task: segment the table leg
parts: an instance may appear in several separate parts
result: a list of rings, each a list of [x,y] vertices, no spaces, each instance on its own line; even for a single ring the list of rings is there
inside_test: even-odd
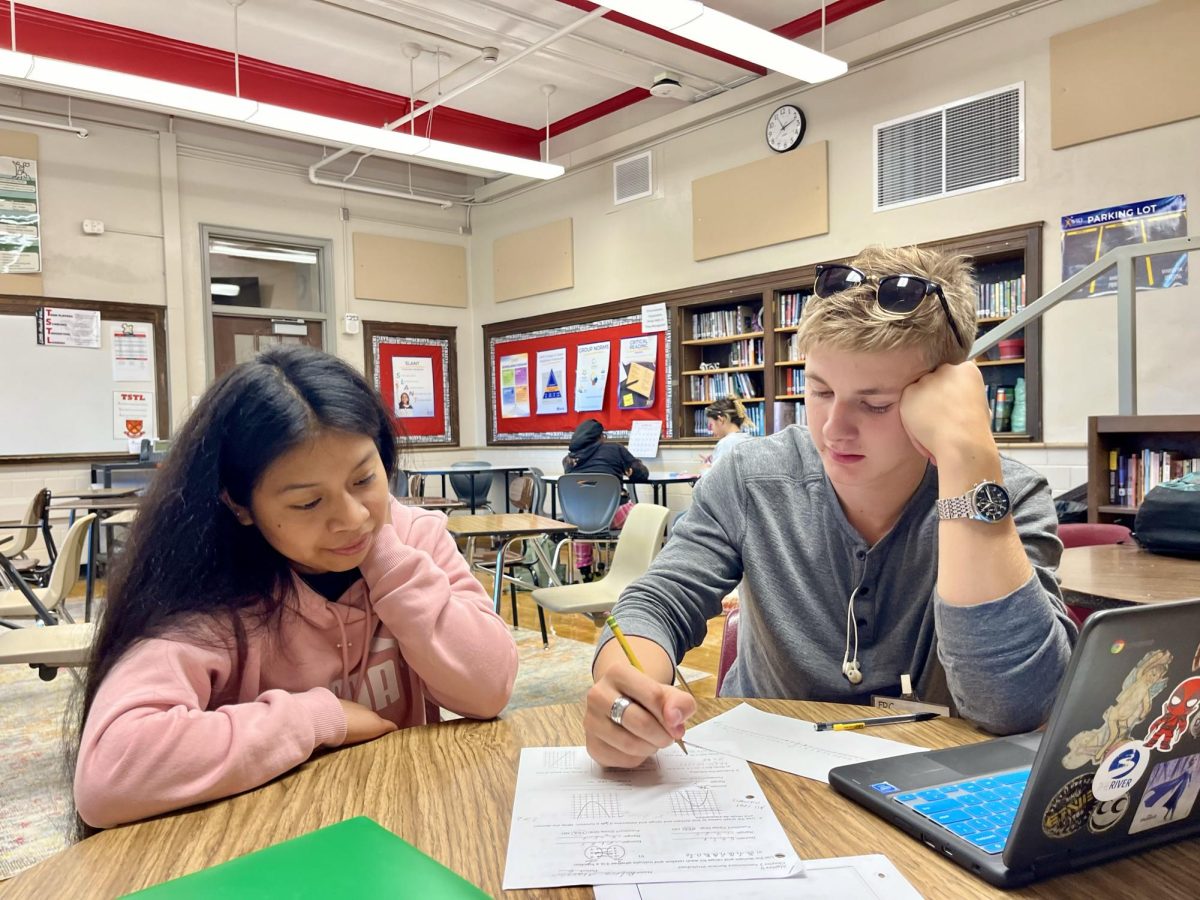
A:
[[[557,509],[557,481],[552,481],[547,483],[549,484],[551,497],[551,518],[557,520],[558,516]]]
[[[504,503],[505,501],[505,513],[507,514],[511,512],[510,503],[510,478],[512,474],[510,470],[505,470],[504,474],[505,480]]]
[[[493,598],[494,610],[499,616],[501,600],[503,595],[504,561],[506,551],[513,542],[522,539],[510,537],[501,541],[494,572],[494,579]]]

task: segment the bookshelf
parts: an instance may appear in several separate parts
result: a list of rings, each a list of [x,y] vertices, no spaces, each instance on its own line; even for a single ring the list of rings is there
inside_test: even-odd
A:
[[[708,432],[704,408],[714,400],[724,397],[735,397],[743,401],[756,434],[764,434],[764,384],[766,380],[766,355],[762,294],[752,293],[743,296],[689,305],[682,314],[680,350],[681,406],[683,410],[681,435],[706,438]]]
[[[1155,483],[1154,473],[1147,473],[1152,461],[1161,462],[1161,458],[1149,455],[1171,453],[1176,463],[1170,475],[1174,478],[1200,457],[1200,415],[1147,415],[1142,416],[1091,416],[1088,420],[1088,521],[1094,523],[1117,523],[1132,527],[1137,510],[1136,498],[1119,498],[1115,504],[1110,496],[1110,454],[1116,450],[1119,464],[1126,465],[1125,490],[1132,490],[1130,473],[1134,472],[1132,483]],[[1131,456],[1137,458],[1133,468],[1129,468]]]
[[[672,318],[674,332],[682,337],[675,345],[676,400],[672,412],[678,441],[710,441],[702,408],[717,397],[736,395],[743,400],[759,434],[770,434],[793,422],[805,422],[804,362],[795,349],[796,326],[815,277],[816,263],[712,284],[685,288],[640,299],[643,303],[666,301]],[[967,255],[973,262],[980,291],[979,336],[1041,295],[1041,222],[926,243],[922,246]],[[1041,439],[1040,323],[1035,321],[1011,339],[1025,341],[1018,354],[1010,344],[1003,359],[998,347],[977,362],[993,398],[1001,387],[1014,392],[1018,377],[1025,380],[1025,429],[1013,432],[1011,424],[995,433],[1000,443],[1030,442]]]

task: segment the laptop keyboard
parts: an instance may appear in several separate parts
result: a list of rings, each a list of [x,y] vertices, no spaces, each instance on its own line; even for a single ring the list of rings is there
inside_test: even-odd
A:
[[[1030,767],[981,778],[971,779],[894,795],[893,799],[947,829],[990,854],[1002,852],[1016,816],[1030,772]]]

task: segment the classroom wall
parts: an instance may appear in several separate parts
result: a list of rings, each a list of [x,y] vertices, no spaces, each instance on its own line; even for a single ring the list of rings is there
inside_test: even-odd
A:
[[[178,423],[208,382],[200,226],[204,224],[332,240],[333,298],[330,349],[360,368],[364,365],[363,336],[342,334],[341,316],[351,311],[366,319],[460,326],[460,349],[471,342],[465,311],[422,305],[359,300],[353,294],[350,235],[353,228],[384,234],[464,245],[465,212],[309,185],[305,167],[319,157],[320,149],[256,135],[236,135],[207,125],[169,122],[165,117],[76,102],[73,113],[92,133],[86,141],[67,133],[35,128],[40,140],[39,177],[43,219],[44,289],[45,296],[132,302],[168,307],[168,377],[172,419]],[[0,520],[21,516],[30,496],[44,484],[59,492],[86,486],[90,478],[85,463],[0,467]],[[28,116],[17,93],[0,91],[0,112]],[[459,350],[460,384],[473,383],[475,363],[471,353]],[[99,237],[82,234],[83,218],[103,219],[106,233]],[[350,211],[350,221],[341,220],[342,206]]]
[[[1058,151],[1050,150],[1049,36],[1141,5],[1137,0],[1064,0],[859,70],[828,84],[767,96],[757,108],[641,146],[653,146],[658,196],[613,208],[610,165],[606,161],[477,210],[474,216],[472,297],[478,324],[646,294],[849,255],[871,242],[891,244],[926,241],[1035,221],[1045,221],[1043,290],[1060,282],[1060,216],[1117,203],[1181,193],[1200,199],[1200,171],[1195,164],[1195,148],[1200,142],[1200,118]],[[1025,182],[879,213],[873,212],[873,125],[1021,81],[1025,82]],[[692,261],[691,181],[767,156],[762,127],[773,108],[784,102],[797,102],[809,117],[806,141],[829,141],[830,234],[699,262]],[[1044,318],[1043,392],[1045,448],[1006,450],[1044,472],[1057,492],[1086,480],[1086,416],[1117,412],[1114,299],[1106,298],[1062,304]],[[1145,293],[1139,300],[1139,384],[1141,413],[1195,412],[1194,385],[1200,377],[1200,362],[1195,353],[1197,288]],[[575,288],[497,305],[491,295],[491,249],[494,238],[561,217],[568,210],[575,228]],[[463,403],[465,440],[485,440],[485,407]],[[662,468],[686,468],[694,451],[664,451]]]

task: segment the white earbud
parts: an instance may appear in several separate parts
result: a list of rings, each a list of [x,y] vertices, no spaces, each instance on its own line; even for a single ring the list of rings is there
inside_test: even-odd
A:
[[[851,685],[858,685],[864,680],[857,660],[843,662],[842,673]]]

